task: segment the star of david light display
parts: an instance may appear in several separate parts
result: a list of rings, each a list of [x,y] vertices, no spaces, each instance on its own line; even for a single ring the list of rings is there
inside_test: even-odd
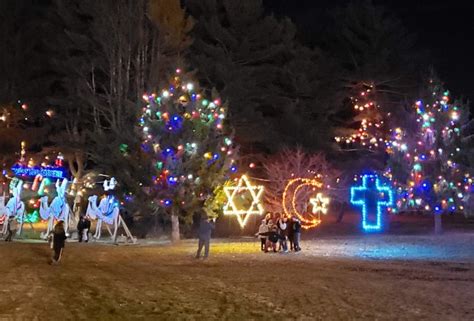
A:
[[[235,215],[242,229],[246,225],[251,215],[261,215],[264,213],[264,209],[261,203],[261,198],[264,191],[264,187],[259,185],[252,185],[247,176],[243,175],[239,180],[237,186],[228,186],[224,187],[224,191],[227,198],[227,202],[224,207],[223,210],[224,215]],[[246,204],[250,203],[250,205]]]
[[[384,209],[393,206],[394,200],[393,192],[389,186],[383,186],[381,183],[379,178],[375,175],[364,175],[362,178],[362,186],[355,186],[351,188],[351,196],[350,200],[353,205],[362,207],[362,228],[366,231],[380,231],[382,228],[382,216]],[[376,206],[376,212],[375,223],[373,220],[369,220],[368,206]],[[376,204],[370,204],[371,202]]]

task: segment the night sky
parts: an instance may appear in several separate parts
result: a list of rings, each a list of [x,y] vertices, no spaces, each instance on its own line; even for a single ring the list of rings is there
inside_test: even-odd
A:
[[[434,0],[388,0],[384,1],[372,1],[376,4],[383,5],[404,23],[408,31],[417,35],[419,49],[428,50],[432,64],[446,86],[454,95],[469,98],[472,112],[474,97],[474,1],[452,0],[448,1]],[[297,26],[301,37],[309,45],[313,44],[314,35],[321,32],[321,19],[325,19],[326,13],[338,6],[343,6],[352,1],[342,0],[267,0],[264,5],[278,16],[283,15],[289,16]]]

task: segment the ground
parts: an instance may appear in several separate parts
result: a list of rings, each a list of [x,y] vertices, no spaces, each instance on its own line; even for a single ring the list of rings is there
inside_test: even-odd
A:
[[[0,268],[2,279],[0,298],[0,320],[444,320],[474,320],[474,234],[464,233],[439,236],[359,236],[332,238],[328,237],[303,242],[303,251],[295,254],[264,254],[259,251],[259,244],[254,240],[227,240],[213,241],[210,259],[203,261],[194,259],[195,241],[186,241],[174,246],[142,241],[139,245],[120,245],[67,243],[62,264],[58,266],[48,266],[49,249],[46,243],[17,242],[0,245]]]

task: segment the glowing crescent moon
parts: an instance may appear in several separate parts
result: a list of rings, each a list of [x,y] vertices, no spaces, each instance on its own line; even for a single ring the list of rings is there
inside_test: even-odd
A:
[[[296,207],[296,198],[298,193],[300,189],[306,186],[313,186],[320,189],[323,185],[321,182],[315,179],[300,178],[296,178],[289,181],[286,186],[282,198],[282,207],[286,215],[290,216],[295,215],[301,222],[302,228],[307,229],[320,225],[321,221],[318,214],[318,216],[313,215],[313,213],[307,213],[303,215]],[[291,206],[288,202],[288,193],[290,193],[291,199]]]

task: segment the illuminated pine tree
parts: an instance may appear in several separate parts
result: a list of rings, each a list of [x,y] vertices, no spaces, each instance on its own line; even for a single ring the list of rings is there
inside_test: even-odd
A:
[[[376,150],[384,149],[388,134],[388,130],[386,126],[386,120],[387,116],[377,102],[377,94],[373,85],[365,84],[361,83],[354,87],[355,96],[350,97],[350,102],[353,107],[353,116],[343,128],[339,128],[339,136],[335,137],[336,141],[340,144],[343,149],[358,148]]]
[[[186,220],[192,218],[193,213],[203,206],[203,202],[215,189],[227,179],[229,174],[236,171],[234,158],[236,153],[230,132],[225,125],[226,108],[214,92],[209,95],[198,88],[197,84],[185,81],[179,69],[170,85],[157,94],[143,95],[147,103],[140,121],[144,137],[142,148],[151,155],[156,174],[153,178],[152,194],[158,202],[158,206],[163,207],[170,216],[172,224],[172,240],[179,240],[179,217]]]
[[[467,111],[461,102],[452,102],[448,92],[443,89],[439,81],[431,80],[425,91],[423,99],[417,101],[414,105],[412,116],[404,119],[403,125],[393,130],[393,136],[387,150],[389,154],[389,167],[386,174],[391,178],[398,190],[400,197],[397,205],[402,210],[408,210],[413,209],[435,214],[435,228],[437,232],[441,231],[441,213],[447,213],[462,212],[467,198],[473,187],[471,175],[468,171],[468,160],[463,152],[462,127],[468,119]]]

